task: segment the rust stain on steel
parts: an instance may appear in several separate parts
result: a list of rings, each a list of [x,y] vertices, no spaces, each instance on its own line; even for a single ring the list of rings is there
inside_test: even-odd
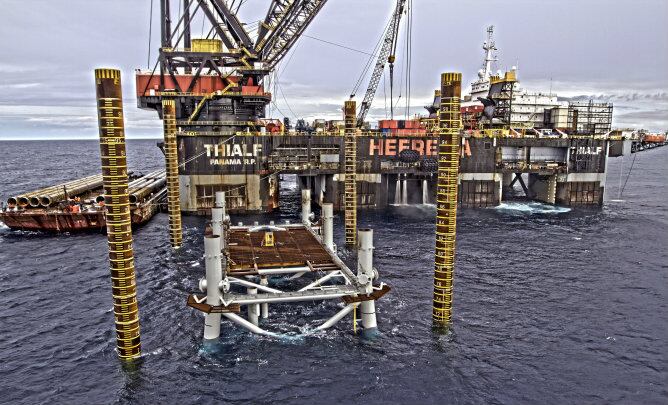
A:
[[[240,313],[240,304],[232,304],[228,306],[219,305],[217,306],[210,305],[205,302],[198,303],[195,299],[195,296],[192,294],[188,296],[187,305],[193,308],[206,313]]]
[[[373,300],[377,300],[383,296],[391,290],[390,286],[384,284],[380,290],[375,290],[371,293],[367,295],[347,296],[343,296],[342,299],[346,304],[349,304],[357,302],[368,301]]]
[[[307,230],[303,228],[286,228],[286,231],[274,231],[274,246],[263,246],[265,231],[250,232],[246,229],[230,229],[228,249],[231,264],[229,270],[230,274],[253,273],[258,269],[267,269],[281,267],[295,267],[299,266],[310,267],[316,270],[330,271],[340,269],[333,261],[330,255],[313,235]]]

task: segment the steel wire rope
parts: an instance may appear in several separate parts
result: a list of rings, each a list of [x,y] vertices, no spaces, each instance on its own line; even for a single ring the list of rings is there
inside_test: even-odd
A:
[[[400,73],[401,81],[399,87],[399,94],[396,100],[396,103],[394,103],[394,100],[391,100],[391,106],[399,106],[400,101],[403,96],[404,86],[404,79],[407,77],[408,61],[407,51],[408,47],[408,40],[409,36],[407,32],[404,38],[404,52],[407,52],[403,56],[404,63],[401,64],[401,75]],[[404,24],[406,24],[406,31],[408,31],[408,18],[404,20]]]
[[[620,192],[620,197],[621,197],[629,179],[635,163],[638,153],[636,152],[632,161],[630,168],[623,186]]]
[[[407,76],[406,81],[406,119],[410,119],[410,107],[412,83],[412,30],[413,26],[412,9],[412,0],[408,0],[407,5],[406,32],[406,40],[407,54],[406,59],[407,67],[406,71]]]
[[[150,3],[149,24],[149,31],[148,46],[147,65],[147,69],[150,69],[150,62],[151,48],[152,34],[153,4],[153,0],[151,0]]]
[[[318,41],[338,47],[349,50],[355,52],[367,55],[374,57],[376,54],[371,53],[354,48],[327,40],[304,34],[301,35],[305,37]]]
[[[361,85],[363,81],[366,77],[371,67],[376,64],[374,63],[376,54],[379,52],[386,35],[388,29],[390,24],[391,19],[386,25],[378,41],[375,46],[371,56],[368,59],[356,83],[355,84],[351,93],[351,98],[355,96]]]
[[[181,34],[179,34],[178,38],[177,43],[171,45],[175,49],[179,48],[178,47],[178,43],[181,39],[183,36],[185,32],[185,23],[183,27],[181,27],[181,22],[185,16],[185,13],[183,13],[180,18],[179,22],[178,22],[175,34],[178,34],[180,29]],[[179,0],[177,12],[177,17],[182,11],[182,0]]]
[[[386,75],[385,70],[383,73],[383,91],[384,101],[385,119],[389,118],[388,117],[388,107],[387,102]]]
[[[185,168],[185,165],[207,153],[206,149],[205,151],[202,152],[192,157],[180,164],[179,163],[179,167],[181,167]],[[226,139],[221,143],[224,144],[232,140],[238,136],[238,135],[235,134]]]
[[[273,175],[275,175],[279,174],[284,171],[286,170],[282,169],[277,171],[276,171],[266,175],[267,176],[260,177],[260,181],[268,178]],[[237,187],[226,190],[225,192],[231,192],[237,190],[248,187],[244,184],[238,186]]]
[[[294,118],[297,119],[297,116],[293,110],[288,102],[286,97],[280,84],[279,80],[276,80],[276,83],[279,91],[288,109],[293,115]]]
[[[206,18],[203,12],[202,15],[202,24],[200,37],[204,37],[204,33],[205,19]]]
[[[295,121],[299,118],[294,112],[288,102],[286,97],[283,92],[282,88],[280,85],[280,78],[283,74],[287,68],[300,45],[299,40],[295,45],[290,56],[286,61],[285,64],[281,64],[274,73],[275,77],[273,81],[274,89],[274,93],[276,93],[276,88],[280,92],[288,108],[293,115]],[[277,103],[273,99],[272,102],[278,112],[285,117],[289,115],[283,113],[278,107]],[[270,106],[271,109],[271,103]]]

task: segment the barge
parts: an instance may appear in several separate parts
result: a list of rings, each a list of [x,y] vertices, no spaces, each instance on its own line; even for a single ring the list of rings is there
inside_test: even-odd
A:
[[[19,195],[9,197],[0,213],[0,221],[13,230],[38,231],[60,233],[65,232],[98,231],[102,233],[106,232],[106,212],[104,192],[101,175],[95,175]],[[142,225],[150,220],[161,208],[167,193],[164,169],[141,176],[131,176],[129,187],[131,218],[133,227]]]

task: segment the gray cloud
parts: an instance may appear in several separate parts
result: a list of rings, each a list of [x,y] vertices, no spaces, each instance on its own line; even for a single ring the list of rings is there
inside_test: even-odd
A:
[[[496,0],[445,1],[441,0],[414,0],[414,17],[411,113],[422,112],[422,106],[429,101],[442,71],[453,70],[462,71],[466,82],[472,81],[481,62],[485,25],[496,24],[501,69],[518,64],[522,84],[527,88],[546,91],[550,87],[563,97],[594,97],[616,103],[615,125],[647,127],[654,130],[668,129],[668,79],[664,73],[668,62],[668,2],[661,0],[515,0],[511,2]],[[161,126],[155,113],[136,109],[133,69],[147,65],[149,1],[127,0],[30,0],[3,0],[3,11],[0,15],[0,51],[3,56],[0,65],[0,139],[16,138],[69,137],[94,138],[96,134],[92,70],[103,65],[123,69],[127,132],[129,137],[159,137]],[[318,116],[333,118],[339,116],[341,104],[349,95],[368,56],[303,37],[280,74],[281,92],[275,92],[275,103],[283,113],[311,118]],[[330,0],[308,30],[307,34],[368,52],[373,49],[391,11],[393,0]],[[242,17],[248,21],[261,18],[269,0],[249,0],[242,10]],[[382,83],[369,118],[384,118],[387,92]],[[158,24],[154,22],[152,58],[158,46]],[[399,78],[403,75],[403,53],[400,49],[396,71]],[[403,114],[406,95],[404,90],[397,111]]]

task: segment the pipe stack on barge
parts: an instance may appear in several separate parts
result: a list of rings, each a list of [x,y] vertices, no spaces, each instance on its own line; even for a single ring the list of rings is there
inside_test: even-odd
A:
[[[68,232],[97,230],[104,231],[106,224],[105,195],[101,173],[22,194],[9,197],[6,205],[0,213],[0,221],[10,228],[16,230],[59,232]],[[129,186],[130,199],[133,225],[140,225],[145,223],[157,212],[166,195],[166,179],[164,170],[159,170],[143,176],[135,176]]]

